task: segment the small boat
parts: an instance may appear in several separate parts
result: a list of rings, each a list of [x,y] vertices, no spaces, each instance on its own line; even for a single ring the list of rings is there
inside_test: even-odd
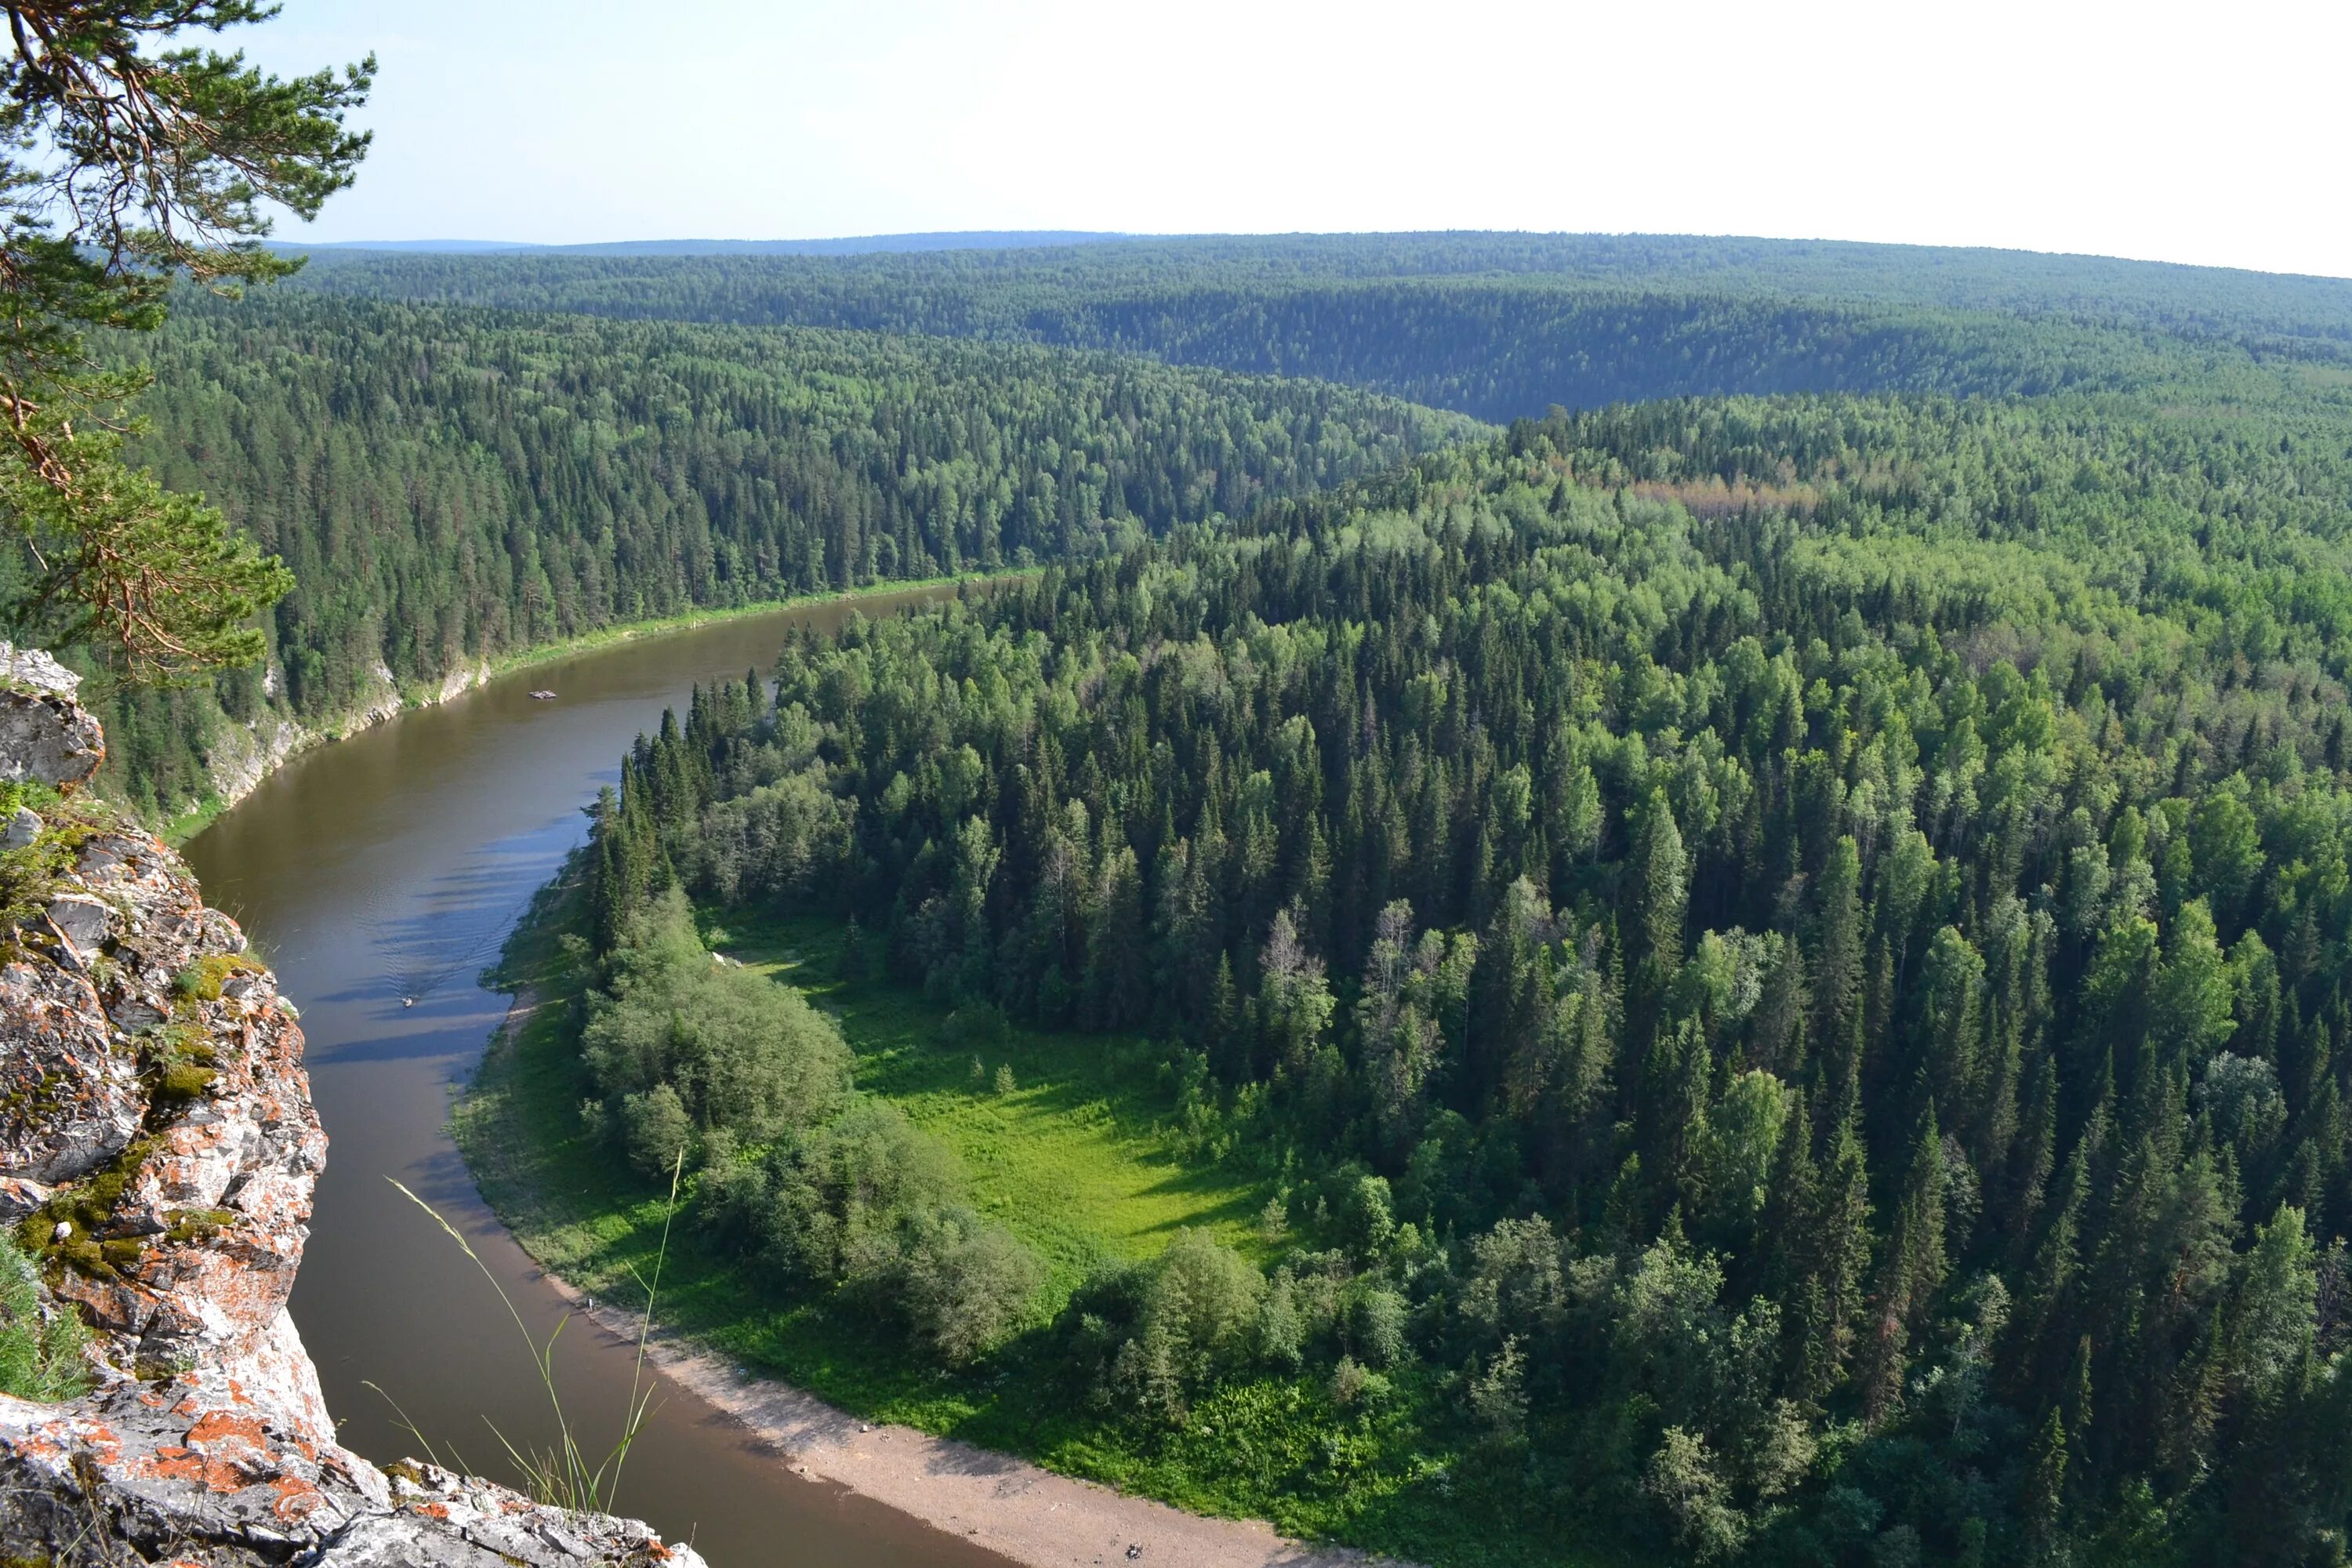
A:
[[[401,1001],[404,1008],[413,1007],[415,1004],[415,999],[412,996],[404,996]]]
[[[542,689],[531,690],[529,694],[533,700],[552,700],[556,699],[558,694],[553,690]]]

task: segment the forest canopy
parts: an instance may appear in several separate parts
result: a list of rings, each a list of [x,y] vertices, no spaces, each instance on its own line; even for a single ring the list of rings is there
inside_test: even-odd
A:
[[[189,295],[153,348],[158,384],[143,403],[151,427],[131,450],[165,485],[200,489],[291,570],[292,589],[260,623],[264,661],[197,692],[127,694],[108,716],[116,792],[165,815],[203,799],[223,725],[273,712],[325,729],[362,706],[520,650],[624,623],[906,579],[1003,570],[1091,554],[1135,537],[1364,474],[1476,431],[1474,422],[1340,386],[1172,368],[1106,355],[830,331],[619,322],[322,298],[279,288],[231,302]]]
[[[625,962],[633,912],[679,887],[719,908],[852,919],[898,983],[1034,1025],[1165,1040],[1178,1126],[1203,1157],[1262,1161],[1321,1216],[1266,1270],[1193,1251],[1090,1281],[1051,1332],[1116,1431],[1181,1431],[1190,1408],[1266,1379],[1315,1391],[1332,1430],[1389,1433],[1387,1454],[1453,1454],[1453,1496],[1525,1540],[1583,1539],[1685,1561],[2331,1563],[2352,1519],[2352,1332],[2344,1238],[2352,1223],[2352,795],[2344,711],[2347,443],[2211,414],[2058,399],[2027,404],[1884,397],[1692,401],[1559,416],[1219,526],[1196,526],[964,603],[794,642],[767,681],[711,690],[630,755],[593,827],[585,897],[606,963]],[[1389,1391],[1378,1422],[1356,1412],[1368,1376]]]

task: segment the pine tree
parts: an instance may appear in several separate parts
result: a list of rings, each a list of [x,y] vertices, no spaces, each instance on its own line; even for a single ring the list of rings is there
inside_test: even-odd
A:
[[[2042,1563],[2063,1561],[2063,1530],[2069,1462],[2066,1426],[2059,1409],[2050,1409],[2028,1452],[2021,1510],[2030,1561]]]
[[[6,217],[0,326],[0,513],[26,548],[16,616],[58,646],[86,640],[135,682],[186,680],[261,658],[268,645],[251,618],[294,586],[291,574],[232,530],[223,514],[121,461],[123,405],[148,384],[142,373],[108,369],[93,337],[154,332],[180,280],[226,289],[283,278],[301,263],[263,246],[272,205],[308,219],[352,180],[370,139],[344,124],[369,95],[375,62],[285,79],[197,45],[199,37],[267,21],[276,9],[254,0],[108,0],[92,5],[20,6],[10,12],[12,51],[0,59],[6,84],[8,138],[0,173]]]
[[[1813,1156],[1811,1124],[1802,1096],[1793,1096],[1793,1106],[1782,1127],[1757,1233],[1756,1246],[1733,1259],[1749,1287],[1789,1307],[1797,1301],[1809,1274],[1803,1261],[1812,1247],[1810,1228],[1820,1209],[1819,1175]],[[1802,1313],[1791,1312],[1784,1319],[1794,1331],[1802,1321]]]
[[[1853,1058],[1841,1066],[1840,1074],[1860,1072],[1864,947],[1859,854],[1854,840],[1849,836],[1837,839],[1829,855],[1818,893],[1812,953],[1806,965],[1814,1005],[1813,1037],[1832,1047],[1851,1053]],[[1828,1088],[1843,1095],[1843,1085],[1832,1079]]]
[[[1634,835],[1635,908],[1631,926],[1641,942],[1634,955],[1639,962],[1667,973],[1681,962],[1687,897],[1688,858],[1677,824],[1663,789],[1651,791]]]
[[[1213,984],[1204,1039],[1213,1069],[1228,1084],[1246,1081],[1251,1072],[1248,1024],[1229,954],[1221,953]]]

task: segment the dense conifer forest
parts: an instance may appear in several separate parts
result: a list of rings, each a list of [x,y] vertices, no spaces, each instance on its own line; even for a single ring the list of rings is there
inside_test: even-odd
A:
[[[2160,382],[2307,390],[2315,379],[2336,387],[2352,344],[2352,287],[2339,280],[1982,250],[1663,237],[1412,235],[1138,240],[1078,247],[826,258],[530,256],[483,258],[342,254],[320,258],[301,288],[648,319],[821,325],[1107,348],[1228,369],[1328,378],[1501,422],[1545,411],[1673,395],[1894,390],[1990,395],[2144,388]]]
[[[456,668],[622,621],[760,602],[782,594],[1055,559],[1359,475],[1471,432],[1439,408],[1494,420],[1693,395],[1889,392],[2006,399],[2073,391],[2332,418],[2346,395],[2352,289],[2333,280],[1994,252],[1690,238],[1454,235],[1188,240],[835,257],[435,256],[330,250],[290,283],[231,302],[192,290],[153,355],[160,380],[133,453],[170,483],[197,487],[295,569],[296,591],[268,617],[271,671],[232,672],[210,693],[134,691],[114,710],[116,793],[163,816],[203,800],[218,726],[269,710],[319,728],[398,684],[429,689]]]
[[[187,299],[162,340],[138,458],[213,500],[293,570],[263,668],[116,700],[114,788],[155,813],[201,798],[209,738],[266,709],[318,722],[503,653],[629,621],[903,578],[1030,569],[930,611],[798,641],[639,742],[534,942],[573,920],[556,1121],[642,1213],[685,1160],[684,1245],[765,1310],[840,1312],[823,1367],[883,1367],[974,1412],[973,1434],[1197,1505],[1251,1511],[1434,1563],[2341,1563],[2352,1533],[2352,283],[2071,258],[1679,238],[1416,236],[1134,242],[866,256],[322,256],[291,284],[240,301]],[[1011,1040],[1097,1063],[1183,1178],[1250,1192],[1252,1211],[1134,1246],[1053,1253],[869,1068],[952,1058],[953,1098],[1011,1106]],[[710,960],[730,929],[824,954],[856,1008],[927,1021],[888,1050],[762,971]]]
[[[2341,424],[2116,402],[1838,397],[1682,401],[1553,416],[1371,479],[784,653],[774,678],[711,690],[629,756],[585,862],[587,925],[612,983],[590,1029],[594,1124],[651,1169],[690,1149],[700,1235],[783,1295],[883,1286],[921,1353],[1018,1378],[1115,1447],[1171,1454],[1250,1506],[1359,1497],[1358,1537],[1454,1561],[1623,1551],[1643,1560],[1784,1563],[2336,1563],[2352,1520],[2352,825],[2343,617],[2352,447]],[[673,1029],[657,1065],[593,1045],[632,1010],[663,1012],[643,954],[692,942],[679,889],[731,919],[821,910],[853,923],[852,958],[976,1017],[1160,1041],[1171,1129],[1197,1158],[1261,1170],[1290,1223],[1262,1264],[1194,1234],[1155,1261],[1108,1263],[1042,1321],[1022,1318],[1037,1277],[1008,1234],[922,1194],[843,1188],[845,1124],[739,1110],[759,1074]],[[1324,1447],[1269,1460],[1268,1402]],[[710,985],[708,962],[674,961],[678,985]]]
[[[233,672],[212,692],[131,691],[108,715],[117,794],[165,815],[204,798],[207,744],[224,716],[247,720],[267,704],[317,727],[386,693],[387,679],[417,688],[499,655],[625,622],[904,578],[994,571],[1089,554],[1120,541],[1364,473],[1473,430],[1470,422],[1341,387],[1162,367],[1135,359],[832,331],[765,330],[515,315],[267,290],[233,302],[192,293],[152,353],[159,384],[142,406],[152,428],[133,449],[166,483],[204,492],[294,571],[295,589],[268,616],[268,668]]]

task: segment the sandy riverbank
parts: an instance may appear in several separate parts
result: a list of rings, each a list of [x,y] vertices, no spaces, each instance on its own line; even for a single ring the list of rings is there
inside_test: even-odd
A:
[[[834,1483],[951,1533],[965,1536],[1027,1568],[1059,1568],[1139,1561],[1195,1568],[1360,1568],[1396,1562],[1353,1551],[1289,1541],[1261,1521],[1205,1518],[1093,1483],[1053,1474],[1029,1462],[905,1426],[868,1425],[788,1385],[748,1375],[721,1359],[656,1334],[647,1357],[673,1382],[742,1424],[797,1474]],[[573,1289],[551,1276],[551,1282],[600,1329],[628,1343],[635,1340],[636,1321],[607,1308],[586,1310]]]
[[[647,1357],[672,1382],[739,1422],[797,1474],[833,1483],[950,1533],[964,1536],[1026,1568],[1087,1568],[1136,1562],[1196,1568],[1409,1568],[1358,1551],[1292,1542],[1261,1521],[1202,1517],[1100,1485],[1055,1474],[1030,1462],[905,1426],[868,1424],[790,1385],[750,1375],[724,1360],[656,1330]],[[623,1342],[635,1342],[637,1319],[609,1307],[590,1307],[577,1289],[551,1273],[542,1276],[587,1321]],[[510,1038],[536,1003],[529,992],[517,997],[501,1031]]]

